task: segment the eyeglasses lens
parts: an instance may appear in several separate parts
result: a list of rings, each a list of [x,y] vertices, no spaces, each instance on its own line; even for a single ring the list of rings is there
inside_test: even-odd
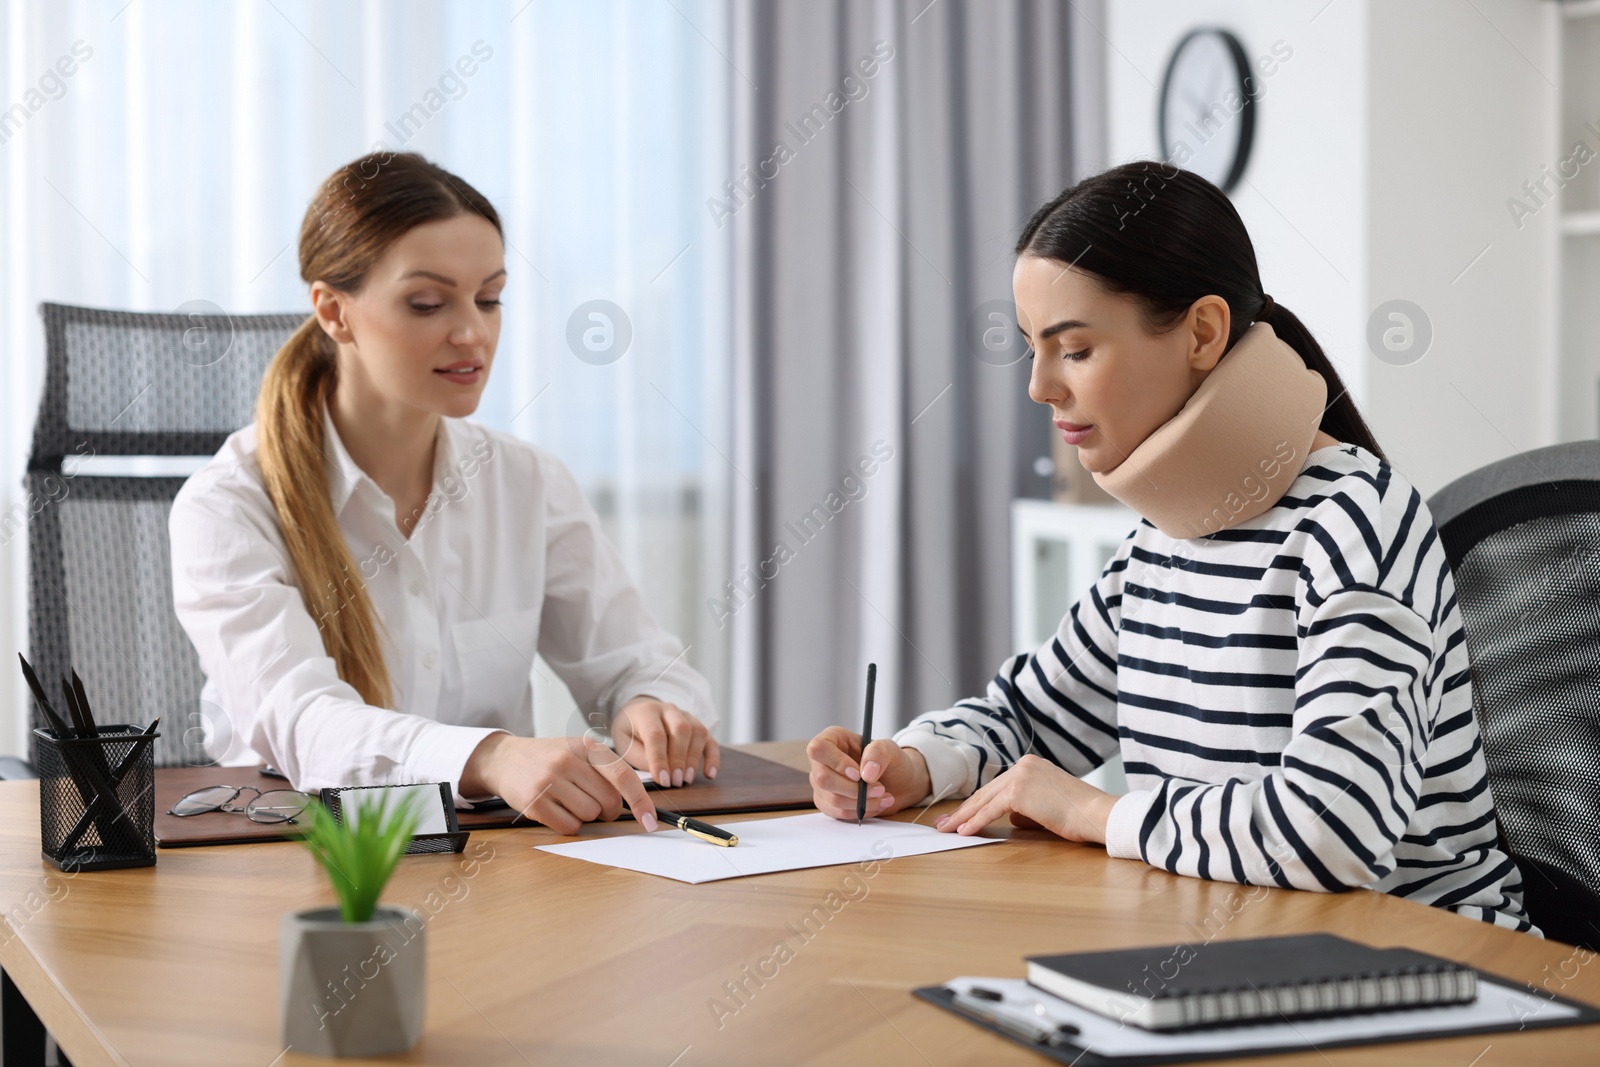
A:
[[[245,811],[248,818],[259,823],[274,823],[291,822],[304,811],[311,801],[311,797],[303,792],[292,790],[273,790],[262,794],[247,804]]]
[[[171,814],[182,816],[194,815],[220,809],[239,793],[235,787],[227,786],[216,786],[197,790],[179,799],[171,810]]]

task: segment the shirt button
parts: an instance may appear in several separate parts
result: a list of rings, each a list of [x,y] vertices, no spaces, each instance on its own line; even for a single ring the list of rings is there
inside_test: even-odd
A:
[[[417,580],[412,580],[409,586],[409,592],[414,596],[421,596],[423,591],[421,582]]]
[[[425,668],[431,670],[436,668],[438,664],[438,656],[432,652],[428,652],[425,656],[423,661]]]

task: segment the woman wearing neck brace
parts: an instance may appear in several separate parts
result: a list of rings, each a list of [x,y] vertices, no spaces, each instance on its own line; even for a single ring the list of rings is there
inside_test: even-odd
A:
[[[1201,177],[1148,161],[1120,167],[1073,186],[1034,214],[1020,238],[1013,282],[1019,323],[1032,348],[1031,398],[1046,406],[1097,482],[1143,517],[1044,647],[1005,662],[983,695],[925,715],[861,753],[859,736],[835,726],[809,745],[818,807],[836,817],[853,818],[858,780],[869,781],[869,815],[960,796],[966,801],[936,824],[944,831],[972,835],[1002,816],[1183,875],[1325,892],[1365,886],[1528,932],[1519,871],[1496,845],[1496,823],[1474,714],[1468,657],[1451,575],[1430,512],[1414,487],[1387,462],[1328,359],[1297,317],[1263,291],[1250,238],[1228,198]],[[1120,752],[1131,791],[1118,798],[1084,783],[1080,776]]]

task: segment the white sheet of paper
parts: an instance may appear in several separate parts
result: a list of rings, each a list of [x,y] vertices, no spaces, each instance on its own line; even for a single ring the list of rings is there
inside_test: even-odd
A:
[[[945,983],[946,988],[964,993],[977,985],[1004,994],[1005,1004],[1031,1008],[1036,1002],[1045,1008],[1038,1014],[1054,1022],[1071,1022],[1081,1031],[1072,1041],[1078,1046],[1104,1056],[1141,1056],[1319,1045],[1364,1036],[1378,1037],[1569,1017],[1577,1010],[1529,992],[1480,977],[1477,1000],[1469,1004],[1370,1013],[1333,1018],[1257,1024],[1179,1033],[1151,1032],[1060,999],[1018,978],[988,978],[964,976]]]
[[[996,843],[1005,839],[945,834],[924,825],[873,818],[860,826],[816,813],[777,818],[731,822],[712,817],[708,821],[739,836],[737,847],[719,847],[672,828],[563,844],[535,846],[538,850],[591,862],[666,877],[693,884],[737,877],[922,854]]]

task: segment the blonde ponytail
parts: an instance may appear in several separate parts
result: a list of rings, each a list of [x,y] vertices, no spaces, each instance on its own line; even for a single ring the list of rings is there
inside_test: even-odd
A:
[[[389,707],[392,699],[391,681],[382,652],[375,610],[333,511],[324,460],[326,450],[323,413],[337,376],[331,341],[311,315],[268,363],[257,405],[258,458],[265,487],[274,507],[305,606],[318,624],[326,651],[334,659],[340,677],[356,689],[368,705]]]
[[[313,315],[285,343],[267,366],[257,404],[258,461],[306,608],[317,622],[327,654],[334,660],[339,674],[370,706],[391,707],[394,695],[380,640],[381,625],[333,510],[326,473],[323,413],[337,382],[336,347]],[[300,277],[309,285],[320,280],[341,293],[356,294],[385,250],[415,226],[469,212],[489,221],[504,238],[495,207],[467,182],[414,153],[382,151],[365,155],[337,169],[320,185],[302,220],[299,244]]]

